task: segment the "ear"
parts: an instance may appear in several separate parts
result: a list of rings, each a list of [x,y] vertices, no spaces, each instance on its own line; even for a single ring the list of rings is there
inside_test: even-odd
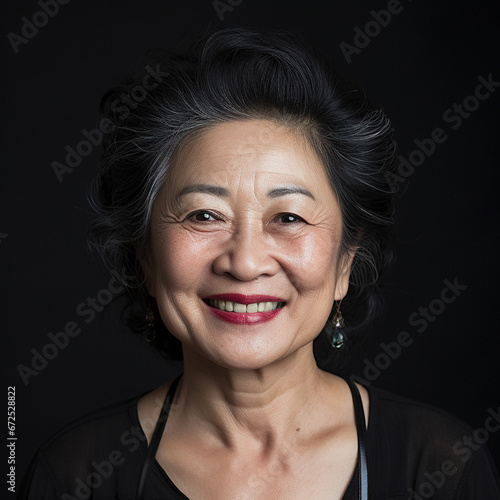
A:
[[[141,265],[145,278],[145,286],[150,296],[156,297],[156,274],[154,271],[155,268],[154,263],[154,258],[151,250],[149,245],[147,249],[141,251],[138,247],[134,245],[137,257]]]
[[[355,253],[355,249],[347,254],[342,258],[340,263],[338,267],[337,277],[336,281],[335,288],[334,300],[339,301],[343,299],[347,293],[349,285],[349,279],[353,260]]]

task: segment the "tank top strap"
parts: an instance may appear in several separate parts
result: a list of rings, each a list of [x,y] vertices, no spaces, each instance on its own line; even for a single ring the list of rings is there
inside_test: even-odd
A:
[[[351,380],[343,377],[349,386],[352,395],[354,408],[358,442],[358,465],[359,475],[358,496],[359,500],[368,500],[368,480],[367,457],[366,442],[367,444],[367,435],[366,424],[362,402],[361,396],[357,387]]]
[[[150,469],[155,457],[168,417],[172,402],[173,401],[178,384],[182,375],[182,373],[175,378],[170,387],[164,400],[156,426],[149,446],[147,450],[146,455],[141,472],[136,496],[137,500],[143,500],[144,495],[146,480],[149,474]]]
[[[361,397],[355,384],[350,379],[344,378],[349,386],[353,399],[358,440],[358,444],[359,496],[359,500],[368,500],[368,474],[367,469],[366,446],[367,436],[366,429],[366,425]],[[180,374],[172,383],[165,398],[155,429],[151,442],[148,448],[141,472],[136,496],[137,500],[143,500],[144,496],[144,487],[165,427],[168,416],[175,393],[182,374]]]

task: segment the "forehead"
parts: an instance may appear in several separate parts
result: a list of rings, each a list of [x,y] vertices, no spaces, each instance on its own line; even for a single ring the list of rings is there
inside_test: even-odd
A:
[[[181,189],[190,183],[207,182],[229,185],[237,179],[239,182],[247,180],[253,182],[258,187],[273,183],[291,182],[307,188],[317,190],[329,185],[328,177],[321,161],[308,140],[297,131],[268,120],[258,119],[240,121],[229,121],[212,126],[196,136],[178,150],[168,174],[170,187]]]

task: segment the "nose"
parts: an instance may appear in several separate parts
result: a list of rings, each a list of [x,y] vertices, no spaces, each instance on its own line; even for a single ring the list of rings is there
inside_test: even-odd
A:
[[[270,235],[265,232],[259,224],[247,224],[232,233],[230,237],[226,240],[220,253],[214,260],[212,266],[215,273],[220,275],[227,274],[231,275],[239,281],[251,281],[262,276],[274,276],[279,270],[280,266],[274,255],[275,245]]]

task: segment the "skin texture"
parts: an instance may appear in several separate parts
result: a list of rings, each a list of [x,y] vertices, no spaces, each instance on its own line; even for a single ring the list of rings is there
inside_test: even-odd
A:
[[[311,344],[327,320],[335,300],[341,300],[347,292],[352,255],[339,257],[342,226],[340,208],[323,166],[310,144],[297,132],[268,120],[256,120],[224,122],[208,129],[178,152],[152,213],[150,251],[144,263],[147,290],[156,299],[163,322],[183,344],[184,372],[156,458],[177,486],[190,498],[341,498],[352,475],[358,453],[351,394],[344,381],[317,368]],[[202,298],[220,293],[261,294],[279,297],[286,304],[272,320],[263,323],[238,325],[215,318]],[[170,383],[142,398],[137,411],[145,433],[149,440],[159,405]],[[365,388],[360,389],[368,418],[368,398]]]

